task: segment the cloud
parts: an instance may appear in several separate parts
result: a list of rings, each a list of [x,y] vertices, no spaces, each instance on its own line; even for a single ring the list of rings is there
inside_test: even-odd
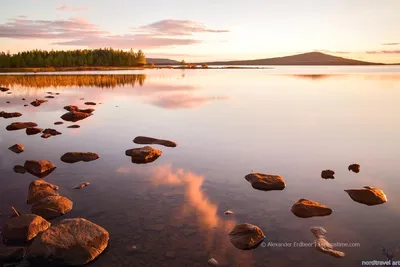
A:
[[[352,52],[344,51],[339,51],[323,50],[314,50],[314,52],[328,53],[337,54],[348,54]]]
[[[64,5],[62,6],[57,7],[57,10],[66,11],[80,11],[89,9],[87,7],[83,7],[73,6]]]
[[[230,31],[226,30],[212,29],[208,28],[204,25],[198,22],[187,20],[174,20],[170,19],[168,20],[163,20],[146,25],[138,28],[137,30],[141,31],[145,31],[150,33],[159,35],[178,36],[189,36],[194,34],[192,33],[225,33]]]
[[[392,43],[383,43],[382,45],[388,46],[399,45],[400,45],[400,42],[394,42]]]
[[[400,54],[400,50],[379,50],[377,51],[366,51],[367,54]]]

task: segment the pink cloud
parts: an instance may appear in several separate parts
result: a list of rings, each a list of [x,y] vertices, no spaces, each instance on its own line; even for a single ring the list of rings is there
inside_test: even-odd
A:
[[[80,11],[89,9],[87,7],[83,7],[73,6],[64,5],[62,6],[57,7],[57,10],[66,11]]]
[[[189,94],[171,94],[169,95],[162,95],[157,97],[153,97],[149,102],[152,104],[162,108],[169,109],[180,109],[193,108],[197,108],[215,100],[224,100],[228,98],[224,97],[216,97],[200,96],[196,96]]]
[[[400,54],[400,50],[380,50],[378,51],[366,51],[367,54]]]

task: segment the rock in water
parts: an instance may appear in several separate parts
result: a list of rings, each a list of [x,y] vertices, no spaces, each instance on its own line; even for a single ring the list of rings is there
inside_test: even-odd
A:
[[[353,164],[349,165],[348,169],[349,171],[353,171],[355,173],[359,173],[360,171],[360,165],[358,164]]]
[[[96,105],[96,103],[94,102],[86,102],[83,104],[88,105]]]
[[[38,160],[40,161],[32,160],[27,160],[24,165],[25,169],[31,174],[39,178],[44,178],[56,169],[56,166],[49,161],[45,160]]]
[[[98,154],[90,152],[67,152],[61,157],[61,161],[68,163],[74,163],[82,161],[84,162],[88,162],[93,161],[99,158]]]
[[[65,122],[60,121],[58,121],[53,124],[55,125],[61,125]]]
[[[92,115],[93,114],[80,112],[70,111],[61,116],[61,120],[62,119],[66,121],[69,121],[76,122],[80,120],[82,120]]]
[[[317,202],[310,200],[305,199],[301,199],[293,205],[291,209],[292,213],[299,217],[303,218],[307,218],[317,216],[327,216],[333,213],[333,210]]]
[[[79,107],[71,105],[67,106],[65,106],[64,109],[68,111],[80,112],[85,113],[91,113],[96,110],[91,108],[85,109],[80,109]]]
[[[131,156],[132,163],[142,164],[154,162],[156,159],[162,155],[162,151],[157,149],[155,149],[150,146],[144,146],[146,147],[130,149],[125,152],[126,156]]]
[[[29,104],[33,105],[31,106],[37,107],[46,102],[48,101],[46,100],[39,100],[37,99]]]
[[[226,215],[230,215],[234,213],[230,210],[228,210],[223,213]]]
[[[320,237],[314,241],[314,247],[319,251],[327,254],[336,258],[341,258],[345,256],[345,252],[344,254],[343,252],[334,250],[332,245],[324,238],[326,237]]]
[[[65,197],[61,196],[48,196],[33,204],[33,205],[31,209],[32,213],[41,216],[46,219],[52,219],[64,215],[72,210],[73,205],[72,201]]]
[[[53,96],[45,96],[45,98],[52,99],[56,97]]]
[[[218,261],[213,258],[210,258],[207,263],[208,265],[213,266],[218,266],[219,265]]]
[[[30,122],[15,122],[13,123],[12,123],[6,127],[6,130],[11,131],[24,129],[32,127],[36,127],[37,125],[36,123]]]
[[[259,245],[265,238],[264,234],[261,229],[257,226],[251,224],[245,223],[237,225],[236,225],[233,230],[229,233],[229,237],[231,242],[235,247],[239,249],[246,250],[253,249],[259,246]]]
[[[81,189],[89,185],[91,183],[87,182],[83,182],[74,187],[74,189]]]
[[[8,243],[24,243],[29,241],[36,237],[39,233],[44,231],[50,227],[50,223],[43,218],[39,216],[32,214],[26,214],[18,217],[14,217],[8,220],[6,224],[2,227],[2,233],[4,240]]]
[[[13,152],[18,154],[23,152],[24,150],[24,146],[21,144],[16,144],[14,145],[10,147],[9,146],[9,150],[11,150]]]
[[[369,206],[381,204],[387,202],[387,198],[383,191],[380,189],[368,186],[364,186],[366,187],[359,189],[355,189],[343,190],[348,193],[352,200],[356,202],[364,204]]]
[[[53,184],[51,184],[42,180],[35,180],[30,183],[29,188],[27,202],[27,204],[32,204],[38,202],[43,199],[49,196],[58,196],[58,192],[56,191],[60,188],[59,187]]]
[[[1,93],[2,92],[6,92],[10,90],[9,88],[1,87],[0,88]]]
[[[70,125],[72,126],[68,126],[67,128],[76,129],[76,128],[80,128],[80,125]]]
[[[32,127],[30,128],[26,128],[26,134],[29,135],[34,135],[42,132],[44,130],[41,128]]]
[[[79,218],[73,219],[65,219],[56,224],[53,225],[46,231],[33,241],[27,252],[26,257],[33,264],[41,266],[43,265],[50,264],[65,266],[80,266],[89,263],[101,254],[108,245],[109,237],[109,233],[103,228],[85,219]]]
[[[246,180],[251,183],[252,187],[256,189],[265,191],[276,190],[282,190],[286,187],[284,179],[281,176],[258,173],[252,173],[245,176]]]
[[[336,178],[334,176],[335,172],[331,170],[323,170],[321,173],[321,177],[324,179],[332,179]]]
[[[0,266],[3,266],[2,263],[13,263],[22,261],[23,258],[25,253],[25,249],[21,247],[9,247],[1,245],[0,246]],[[10,266],[14,266],[16,265],[12,265]]]
[[[44,130],[43,133],[44,134],[50,134],[52,136],[61,135],[61,133],[56,130],[51,128],[48,128]]]
[[[153,144],[162,145],[168,147],[175,147],[178,145],[174,142],[169,140],[158,139],[149,137],[139,136],[133,140],[134,143],[139,144]]]
[[[15,173],[25,174],[26,172],[26,170],[23,166],[19,165],[15,165],[13,169]]]
[[[317,238],[325,236],[325,234],[328,232],[322,227],[311,227],[310,230]]]
[[[21,117],[22,115],[21,113],[17,112],[13,112],[9,113],[2,111],[0,113],[0,119],[1,117],[6,119],[10,118]]]

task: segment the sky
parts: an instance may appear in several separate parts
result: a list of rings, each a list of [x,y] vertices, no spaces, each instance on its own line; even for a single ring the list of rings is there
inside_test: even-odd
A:
[[[168,58],[190,62],[268,58],[317,51],[339,56],[368,61],[390,63],[400,63],[400,0],[254,0],[241,1],[231,0],[149,0],[143,1],[121,0],[1,0],[0,17],[0,51],[15,53],[22,51],[35,49],[48,50],[63,50],[111,47],[115,49],[126,49],[143,50],[147,57]]]

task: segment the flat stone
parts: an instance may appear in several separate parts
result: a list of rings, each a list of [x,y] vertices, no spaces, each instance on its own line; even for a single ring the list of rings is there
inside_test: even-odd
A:
[[[228,210],[223,213],[226,215],[230,215],[234,213],[230,210]]]
[[[42,128],[32,127],[30,128],[26,128],[26,134],[29,135],[35,135],[42,132],[43,130]]]
[[[162,155],[162,151],[151,147],[152,146],[144,146],[146,147],[130,149],[125,152],[126,156],[131,156],[132,163],[140,164],[144,164],[153,162]]]
[[[25,214],[20,216],[9,219],[5,225],[3,226],[2,231],[3,239],[8,243],[23,243],[31,241],[34,238],[40,233],[46,230],[50,227],[50,223],[43,218],[39,216],[32,214]]]
[[[65,266],[82,266],[92,261],[100,255],[105,250],[108,245],[109,237],[109,233],[103,228],[83,218],[76,218],[74,219],[65,219],[56,224],[52,225],[49,229],[35,239],[26,254],[26,259],[36,266],[45,266],[49,264]]]
[[[39,100],[37,99],[29,104],[33,105],[31,106],[37,107],[46,102],[49,102],[46,100]]]
[[[72,105],[68,105],[70,106],[65,106],[64,109],[68,111],[80,112],[85,113],[89,113],[89,114],[93,112],[94,111],[96,111],[93,108],[81,109],[79,107]]]
[[[80,128],[80,125],[70,125],[72,126],[68,126],[67,128],[76,129],[76,128]]]
[[[8,148],[10,150],[13,152],[18,154],[23,152],[24,150],[24,146],[21,144],[16,144]]]
[[[59,188],[58,186],[44,181],[42,180],[35,180],[30,183],[29,187],[27,200],[27,204],[32,204],[38,202],[43,199],[50,196],[58,196],[58,192]]]
[[[82,161],[83,162],[88,162],[93,161],[99,158],[99,155],[95,153],[89,152],[67,152],[61,157],[61,161],[68,163],[74,163]]]
[[[242,224],[236,225],[233,230],[229,233],[229,237],[232,244],[237,248],[243,250],[248,250],[253,249],[259,246],[261,242],[265,239],[265,236],[262,230],[257,226],[248,223],[244,223]]]
[[[25,169],[31,174],[39,178],[44,178],[56,169],[56,166],[49,161],[45,160],[37,160],[39,161],[33,160],[27,160],[24,165]]]
[[[356,202],[364,204],[369,206],[382,204],[386,202],[387,202],[387,198],[384,192],[380,189],[369,186],[366,186],[360,189],[354,189],[344,190],[351,198],[353,200]]]
[[[81,189],[88,186],[90,183],[88,182],[81,182],[81,183],[74,187],[74,189]]]
[[[21,113],[17,112],[12,112],[10,113],[2,111],[0,113],[0,119],[1,117],[6,119],[11,118],[21,117],[22,115]]]
[[[332,179],[336,178],[334,176],[335,172],[331,170],[323,170],[321,173],[321,177],[324,179]]]
[[[310,230],[317,238],[325,236],[325,234],[328,232],[322,227],[311,227]]]
[[[336,258],[341,258],[345,256],[345,252],[344,254],[343,252],[334,250],[332,245],[324,238],[326,237],[319,237],[314,241],[314,245],[315,249],[319,251],[329,255]]]
[[[48,128],[44,130],[43,133],[44,134],[50,134],[52,136],[60,135],[63,133],[60,133],[60,132],[56,130],[51,128]]]
[[[153,144],[162,145],[168,147],[176,147],[177,145],[175,142],[168,140],[152,138],[153,137],[137,136],[133,141],[134,143],[139,144]]]
[[[58,217],[64,215],[72,210],[73,205],[72,201],[65,197],[61,196],[48,196],[33,204],[31,210],[32,213],[41,216],[46,219],[53,219]]]
[[[1,93],[2,92],[6,92],[10,90],[9,88],[1,87],[0,88]]]
[[[53,124],[55,125],[60,125],[64,124],[64,122],[60,121],[58,121]]]
[[[265,191],[276,190],[282,190],[284,189],[286,185],[284,180],[281,176],[277,175],[264,174],[260,173],[252,173],[245,176],[246,180],[251,183],[252,187],[256,189]]]
[[[333,213],[333,210],[317,202],[310,200],[305,199],[301,199],[293,205],[291,209],[292,213],[299,217],[303,218],[307,218],[317,216],[327,216]]]
[[[45,98],[52,99],[56,97],[49,95],[51,96],[45,96]]]
[[[96,105],[96,103],[94,102],[86,102],[83,104],[88,105]]]
[[[358,164],[353,164],[349,165],[348,169],[349,171],[353,171],[355,173],[359,173],[360,171],[360,165]]]
[[[69,121],[76,122],[84,119],[92,115],[93,114],[81,112],[70,111],[61,116],[61,120],[62,119],[66,121]]]
[[[26,170],[23,166],[19,165],[15,165],[13,168],[14,172],[16,173],[25,174],[26,172]]]
[[[11,131],[24,129],[32,127],[36,127],[37,125],[36,123],[30,122],[15,122],[13,123],[12,123],[6,127],[6,130]]]

